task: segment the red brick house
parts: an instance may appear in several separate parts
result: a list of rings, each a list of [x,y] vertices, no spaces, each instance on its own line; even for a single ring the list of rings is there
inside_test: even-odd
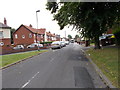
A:
[[[61,39],[60,35],[56,34],[55,38],[56,36],[56,41],[61,41]]]
[[[105,33],[108,34],[113,34],[113,33],[112,29],[110,29]]]
[[[56,41],[56,35],[55,34],[56,33],[52,34],[52,41]]]
[[[22,25],[13,33],[13,37],[14,45],[22,45],[26,46],[32,44],[32,43],[43,42],[44,41],[44,37],[46,29],[42,28],[44,29],[38,29],[32,28],[32,25],[28,26],[24,25]]]
[[[50,31],[48,32],[46,32],[46,41],[52,41],[52,36],[51,38],[52,35]]]
[[[10,48],[11,42],[11,32],[10,31],[11,29],[12,28],[7,25],[7,21],[5,17],[4,19],[4,24],[0,22],[0,48],[2,48],[3,50],[7,50],[6,49]]]
[[[49,30],[49,32],[46,32],[46,41],[60,41],[60,35],[54,34],[56,33],[52,34]]]

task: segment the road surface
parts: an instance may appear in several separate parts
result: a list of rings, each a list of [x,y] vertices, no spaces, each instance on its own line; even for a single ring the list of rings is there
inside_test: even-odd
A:
[[[8,68],[4,69],[2,72],[2,87],[5,88],[22,88],[20,89],[27,88],[105,88],[106,86],[100,78],[99,76],[92,65],[82,52],[81,50],[82,48],[81,46],[75,43],[72,43],[67,46],[63,48],[54,50],[49,50],[49,51],[33,57]]]

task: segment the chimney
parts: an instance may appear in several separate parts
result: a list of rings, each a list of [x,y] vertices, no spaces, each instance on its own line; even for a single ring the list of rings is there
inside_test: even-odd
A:
[[[4,24],[7,25],[7,21],[5,17],[4,20]]]
[[[29,26],[30,27],[32,27],[31,23]]]

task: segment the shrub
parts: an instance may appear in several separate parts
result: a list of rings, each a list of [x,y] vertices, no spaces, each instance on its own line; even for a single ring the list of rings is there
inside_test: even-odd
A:
[[[54,41],[48,41],[46,42],[39,42],[42,44],[50,44]]]

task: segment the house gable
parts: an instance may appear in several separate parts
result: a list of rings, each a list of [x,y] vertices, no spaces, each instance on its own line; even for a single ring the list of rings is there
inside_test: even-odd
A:
[[[20,44],[24,45],[28,45],[34,43],[34,33],[32,32],[23,25],[21,25],[13,34],[14,44],[17,45],[22,45]]]
[[[13,34],[13,36],[15,32],[16,33],[21,27],[25,27],[24,28],[32,33],[34,33],[32,31],[27,28],[22,24]]]

